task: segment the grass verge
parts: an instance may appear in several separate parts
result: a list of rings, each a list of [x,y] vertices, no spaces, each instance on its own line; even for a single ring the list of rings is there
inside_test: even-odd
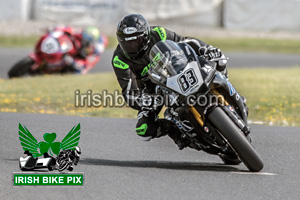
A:
[[[105,107],[75,107],[75,91],[79,89],[81,93],[86,93],[91,89],[93,94],[100,93],[105,90],[112,94],[115,90],[119,90],[119,86],[113,73],[103,73],[101,74],[92,74],[81,76],[77,75],[28,77],[28,78],[8,80],[0,79],[0,112],[40,113],[86,116],[113,117],[114,118],[135,118],[137,112],[131,108]],[[229,72],[230,81],[241,94],[247,98],[247,103],[250,109],[249,119],[253,121],[262,121],[272,125],[295,126],[300,126],[300,120],[299,116],[300,108],[300,89],[298,85],[300,84],[300,68],[273,69],[263,69],[259,68],[245,69],[231,69]]]
[[[300,53],[300,40],[294,39],[276,39],[254,38],[214,38],[206,37],[208,38],[196,37],[202,40],[209,44],[210,44],[219,48],[224,52],[232,51],[233,52],[260,52],[283,53],[293,53],[295,54]],[[27,36],[23,37],[19,36],[0,36],[0,47],[33,47],[39,38],[39,36]],[[107,48],[112,49],[117,46],[117,42],[116,38],[113,34],[112,36],[108,36],[109,40],[109,44]]]
[[[29,47],[33,48],[35,44],[38,41],[39,37],[40,36],[6,36],[0,35],[0,47]]]
[[[33,48],[35,44],[36,44],[40,37],[41,36],[8,36],[0,35],[0,47],[29,47]],[[117,45],[117,41],[115,38],[115,36],[108,36],[109,43],[107,48],[115,48]]]
[[[270,69],[238,69],[230,70],[229,76],[230,80],[238,91],[247,98],[247,104],[250,109],[249,119],[253,121],[262,121],[272,125],[295,126],[300,126],[300,120],[299,116],[300,108],[300,89],[298,85],[300,82],[299,78],[300,74],[300,70],[299,66],[294,68]]]
[[[101,74],[91,74],[82,76],[78,75],[67,75],[63,76],[59,75],[50,76],[50,75],[45,76],[31,77],[21,79],[5,80],[0,80],[0,112],[41,113],[67,115],[90,116],[111,117],[132,118],[136,116],[136,112],[130,108],[120,108],[116,107],[112,108],[104,107],[75,107],[75,91],[78,90],[82,93],[87,93],[88,89],[95,93],[100,93],[104,90],[106,90],[110,93],[114,93],[114,90],[119,89],[114,73],[103,73]]]

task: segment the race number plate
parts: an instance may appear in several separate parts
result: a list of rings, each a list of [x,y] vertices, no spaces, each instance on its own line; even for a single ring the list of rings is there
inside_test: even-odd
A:
[[[195,86],[198,82],[197,78],[193,69],[188,69],[185,73],[178,77],[177,81],[179,85],[182,92],[183,93],[185,93]]]
[[[49,36],[50,37],[45,38],[42,43],[41,46],[41,51],[48,54],[52,54],[58,52],[60,50],[58,41],[54,38]]]
[[[185,96],[187,96],[196,92],[200,87],[203,83],[203,79],[198,65],[196,61],[192,62],[190,62],[180,74],[170,77],[167,78],[167,87]]]

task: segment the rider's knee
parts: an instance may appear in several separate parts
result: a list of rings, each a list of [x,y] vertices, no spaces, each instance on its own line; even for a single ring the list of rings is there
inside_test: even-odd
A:
[[[146,123],[141,124],[139,123],[138,123],[135,130],[138,136],[140,136],[140,139],[144,141],[148,141],[155,137],[157,135],[156,133],[157,131],[155,127],[150,126]]]

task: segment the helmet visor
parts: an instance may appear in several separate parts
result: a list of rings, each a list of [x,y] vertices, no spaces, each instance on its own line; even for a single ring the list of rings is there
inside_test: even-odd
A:
[[[143,35],[135,36],[134,36],[123,38],[118,37],[118,40],[121,47],[124,52],[131,57],[136,57],[139,53],[140,51],[144,49],[148,42],[147,38],[148,37],[144,35],[146,34],[141,34]]]

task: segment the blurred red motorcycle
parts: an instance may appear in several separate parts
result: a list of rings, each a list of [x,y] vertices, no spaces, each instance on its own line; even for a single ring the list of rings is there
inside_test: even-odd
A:
[[[9,78],[20,77],[26,75],[44,74],[65,73],[80,73],[85,74],[92,68],[96,65],[100,58],[100,54],[91,56],[87,58],[89,60],[88,64],[80,72],[70,64],[69,60],[75,59],[79,54],[78,46],[80,46],[76,40],[69,34],[63,31],[59,30],[54,30],[46,33],[41,37],[35,46],[35,51],[29,54],[29,55],[18,62],[9,70],[8,74]],[[106,46],[107,42],[106,40],[104,47]],[[108,39],[104,36],[105,40]]]

